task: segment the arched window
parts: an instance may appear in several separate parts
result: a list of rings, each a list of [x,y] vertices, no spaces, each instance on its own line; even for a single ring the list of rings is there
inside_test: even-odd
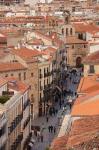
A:
[[[74,34],[73,33],[72,27],[70,30],[70,35]]]
[[[62,34],[64,34],[64,28],[62,28]]]
[[[68,35],[68,28],[66,28],[66,35]]]

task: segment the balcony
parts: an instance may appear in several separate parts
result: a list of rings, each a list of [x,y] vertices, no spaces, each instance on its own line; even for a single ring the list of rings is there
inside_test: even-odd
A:
[[[11,150],[13,150],[17,149],[18,146],[21,142],[23,138],[23,132],[21,132],[17,137],[13,144],[11,146]]]
[[[39,77],[40,79],[44,77],[43,76],[42,74],[39,74]]]
[[[40,86],[40,91],[44,90],[43,89],[43,86]]]
[[[23,110],[25,110],[27,106],[28,107],[30,104],[30,100],[29,99],[24,103],[23,108]]]
[[[23,113],[19,114],[21,115],[16,116],[16,117],[12,122],[10,127],[8,127],[9,129],[9,134],[14,130],[21,121],[23,117]]]
[[[30,121],[30,115],[29,115],[24,122],[23,128],[24,130]]]
[[[51,72],[46,72],[45,74],[44,72],[44,77],[47,77],[51,75]]]

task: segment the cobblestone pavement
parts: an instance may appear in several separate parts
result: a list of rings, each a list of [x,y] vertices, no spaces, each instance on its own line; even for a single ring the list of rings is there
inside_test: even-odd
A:
[[[69,119],[70,115],[68,114],[70,114],[70,110],[69,106],[67,107],[66,108],[65,112],[60,120],[59,119],[60,113],[63,112],[64,105],[65,103],[64,103],[61,108],[60,110],[59,104],[58,104],[54,107],[58,109],[58,113],[54,116],[54,115],[49,117],[49,118],[48,122],[47,122],[45,117],[40,117],[33,121],[32,124],[32,125],[36,126],[38,125],[42,128],[43,128],[42,134],[43,136],[43,141],[42,143],[40,139],[38,143],[38,141],[37,137],[33,134],[33,136],[32,136],[35,141],[33,146],[32,149],[33,150],[46,150],[46,148],[50,146],[51,143],[54,138],[54,137],[58,136],[59,137],[66,133],[67,123]],[[80,79],[80,76],[76,77],[78,78],[76,79],[75,76],[72,76],[72,78],[70,81],[68,78],[67,83],[68,89],[72,89],[70,90],[73,91],[73,94],[71,98],[73,97],[75,92],[76,92],[77,86],[79,84],[74,84],[73,82]],[[49,133],[48,126],[51,125],[54,127],[55,125],[56,131],[55,133]],[[66,102],[68,94],[65,98],[65,102]]]

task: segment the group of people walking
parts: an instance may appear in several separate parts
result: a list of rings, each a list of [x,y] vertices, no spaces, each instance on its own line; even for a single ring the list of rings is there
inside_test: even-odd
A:
[[[49,133],[55,133],[56,131],[56,127],[51,125],[49,126],[48,127]]]

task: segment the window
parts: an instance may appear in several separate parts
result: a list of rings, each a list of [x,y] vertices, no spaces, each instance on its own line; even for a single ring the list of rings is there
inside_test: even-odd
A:
[[[31,84],[29,87],[30,91],[31,89]]]
[[[39,73],[41,74],[41,69],[39,69]]]
[[[47,80],[47,85],[48,83],[48,78]]]
[[[33,73],[31,73],[31,77],[33,77]]]
[[[48,72],[48,66],[47,68],[47,74]]]
[[[49,7],[49,11],[51,11],[51,7]]]
[[[6,74],[5,77],[8,77],[8,74]]]
[[[19,80],[21,80],[21,73],[19,73]]]
[[[41,92],[40,94],[40,103],[42,99],[41,96]]]
[[[41,80],[40,82],[40,88],[41,86]]]
[[[38,7],[38,11],[41,11],[41,7]]]
[[[68,28],[66,28],[66,35],[68,35]]]
[[[46,75],[46,69],[44,67],[44,78]]]
[[[74,45],[72,45],[72,49],[74,49]]]
[[[24,72],[24,80],[26,80],[26,72]]]
[[[49,26],[51,26],[51,21],[49,21]]]
[[[33,114],[33,104],[31,104],[31,115],[34,115]],[[34,116],[32,116],[32,117],[33,117]]]
[[[35,95],[31,94],[31,100],[34,104],[34,96]]]
[[[64,29],[62,27],[62,34],[64,34]]]
[[[71,27],[70,31],[70,35],[72,35],[73,34],[72,29]]]
[[[44,89],[45,87],[45,79],[44,81]]]
[[[13,73],[10,75],[13,76]]]
[[[95,73],[94,66],[95,65],[90,65],[89,68],[89,73]]]
[[[84,45],[84,49],[85,48],[88,46]]]

